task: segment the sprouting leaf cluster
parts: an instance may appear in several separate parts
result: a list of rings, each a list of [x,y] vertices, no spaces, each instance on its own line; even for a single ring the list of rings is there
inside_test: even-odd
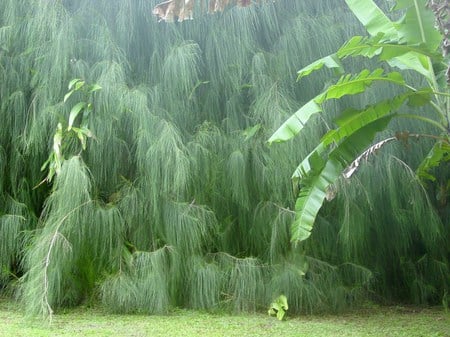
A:
[[[71,140],[74,138],[78,139],[82,150],[86,150],[87,139],[93,137],[92,131],[88,128],[89,115],[92,111],[92,94],[102,88],[98,84],[88,85],[84,80],[78,79],[72,79],[68,86],[68,92],[64,95],[63,103],[66,103],[74,93],[80,93],[84,100],[75,104],[71,109],[67,121],[62,117],[58,123],[53,138],[53,145],[52,150],[48,158],[42,166],[41,171],[48,169],[48,173],[45,181],[51,182],[55,174],[57,175],[61,172],[62,163],[71,153],[66,153],[71,144]]]

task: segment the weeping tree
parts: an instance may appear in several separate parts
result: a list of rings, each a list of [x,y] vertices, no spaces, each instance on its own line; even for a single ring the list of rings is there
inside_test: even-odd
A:
[[[15,294],[28,313],[48,316],[59,308],[96,300],[114,312],[163,313],[176,306],[213,310],[251,311],[265,309],[283,293],[289,301],[289,312],[310,312],[345,309],[369,298],[436,304],[448,285],[447,277],[445,209],[414,179],[404,163],[415,163],[429,148],[427,141],[417,144],[411,152],[392,146],[383,154],[390,163],[388,170],[381,166],[358,172],[359,184],[338,181],[335,198],[317,214],[311,239],[294,246],[290,225],[295,219],[295,194],[288,179],[298,163],[311,152],[332,123],[336,111],[382,97],[396,89],[382,84],[366,95],[324,102],[323,113],[312,116],[299,137],[278,146],[267,146],[266,141],[302,102],[306,103],[331,79],[331,72],[305,82],[295,83],[295,70],[335,51],[343,42],[364,31],[344,4],[331,6],[329,1],[304,2],[289,0],[225,6],[219,10],[181,22],[159,22],[152,13],[159,4],[155,1],[141,0],[60,1],[4,0],[0,5],[0,117],[4,124],[0,131],[0,290],[7,294]],[[380,189],[379,179],[388,172],[389,181]],[[441,240],[443,250],[435,250],[435,240]],[[407,190],[397,190],[398,183],[409,186]],[[379,254],[366,250],[368,242]],[[362,190],[365,198],[354,199]],[[210,6],[227,2],[209,1]],[[374,214],[368,220],[366,210]]]

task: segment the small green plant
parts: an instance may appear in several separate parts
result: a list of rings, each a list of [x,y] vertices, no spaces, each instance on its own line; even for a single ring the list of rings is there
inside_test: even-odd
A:
[[[269,316],[275,316],[276,314],[277,319],[281,321],[283,320],[287,310],[288,310],[288,305],[287,298],[285,295],[281,295],[277,298],[276,298],[274,302],[272,302],[270,307],[268,311]]]
[[[70,111],[68,120],[62,119],[57,125],[55,133],[53,137],[53,145],[52,150],[48,158],[41,168],[41,172],[48,168],[48,173],[44,181],[51,182],[55,174],[59,174],[64,159],[65,151],[69,145],[71,139],[78,139],[82,150],[86,149],[87,138],[94,137],[88,126],[88,117],[92,109],[92,94],[102,88],[98,84],[88,85],[84,80],[78,79],[74,79],[69,82],[68,91],[64,97],[63,103],[66,103],[71,96],[76,92],[80,92],[83,96],[83,100],[74,105]]]

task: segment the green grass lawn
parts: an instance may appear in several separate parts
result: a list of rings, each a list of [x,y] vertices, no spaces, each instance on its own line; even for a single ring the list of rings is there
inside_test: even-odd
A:
[[[148,336],[154,337],[163,336],[222,336],[226,337],[237,336],[278,336],[282,337],[319,336],[353,336],[357,337],[370,336],[381,336],[385,337],[402,336],[408,337],[419,336],[441,336],[450,337],[450,315],[438,309],[417,309],[397,307],[366,309],[348,314],[337,315],[288,317],[286,321],[280,322],[273,318],[263,314],[245,315],[210,314],[201,312],[181,310],[176,311],[164,316],[122,315],[111,315],[99,309],[79,308],[55,315],[51,324],[37,320],[32,321],[25,319],[22,313],[10,302],[0,300],[0,336],[4,337],[27,336],[25,337],[42,336]]]

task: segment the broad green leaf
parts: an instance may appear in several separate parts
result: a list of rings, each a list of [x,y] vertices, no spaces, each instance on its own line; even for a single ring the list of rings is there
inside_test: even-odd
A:
[[[391,9],[396,10],[401,10],[410,7],[414,5],[414,0],[396,0],[395,3],[394,7]]]
[[[79,90],[84,86],[85,82],[86,81],[79,80],[81,81],[77,81],[75,84],[75,88],[74,89],[75,91]]]
[[[334,149],[330,153],[324,166],[320,161],[317,162],[319,167],[312,167],[308,176],[301,181],[304,186],[300,191],[295,206],[296,216],[291,228],[291,241],[295,243],[307,239],[310,235],[317,215],[327,195],[327,190],[339,177],[347,165],[357,158],[360,153],[364,151],[373,140],[376,134],[386,128],[390,120],[390,116],[386,116],[364,126],[343,141]],[[315,165],[310,160],[311,165]]]
[[[83,81],[81,79],[75,78],[77,79],[73,79],[69,82],[68,89],[68,90],[72,90],[75,84],[79,82],[79,81]]]
[[[322,111],[321,105],[317,104],[315,100],[320,99],[322,95],[318,95],[303,106],[286,121],[282,124],[278,130],[272,135],[268,141],[270,144],[274,142],[281,142],[286,141],[292,138],[298,134],[302,129],[305,125],[311,116]]]
[[[363,126],[344,139],[339,145],[330,152],[329,158],[339,161],[344,167],[355,160],[359,155],[371,145],[377,133],[386,129],[393,116],[388,115],[375,119],[375,120]]]
[[[362,56],[370,58],[377,55],[381,54],[383,44],[379,44],[380,38],[385,34],[380,34],[372,38],[368,37],[356,36],[353,37],[341,46],[337,52],[337,56],[342,59],[351,56]]]
[[[93,136],[92,132],[88,129],[84,127],[80,128],[72,127],[72,129],[76,134],[78,138],[79,139],[83,149],[84,151],[86,148],[87,137],[88,138],[94,137]]]
[[[277,319],[281,321],[282,321],[285,315],[285,311],[283,310],[279,310],[277,313]]]
[[[312,169],[320,170],[325,164],[325,162],[321,155],[325,152],[326,148],[321,141],[318,146],[309,153],[302,161],[298,166],[294,172],[291,178],[293,186],[294,193],[297,194],[298,192],[298,185],[300,180],[311,174]]]
[[[418,107],[423,106],[430,103],[432,101],[432,97],[433,91],[431,88],[427,88],[419,91],[414,92],[414,94],[409,96],[407,104],[411,107]]]
[[[388,60],[389,66],[396,67],[402,70],[413,70],[417,72],[426,77],[429,81],[433,81],[433,74],[429,64],[427,56],[414,52],[411,52],[398,56],[392,59]]]
[[[347,4],[351,10],[358,19],[366,28],[370,35],[375,36],[379,34],[379,33],[383,33],[383,41],[392,40],[397,40],[397,31],[394,24],[372,0],[345,0]]]
[[[268,314],[272,316],[272,315],[276,315],[278,320],[282,321],[286,313],[286,310],[288,310],[288,306],[287,299],[285,295],[280,295],[271,305],[270,309],[268,310]]]
[[[395,66],[401,69],[411,69],[425,76],[430,82],[434,82],[434,75],[429,57],[437,63],[441,58],[437,54],[437,50],[442,41],[442,36],[435,27],[435,18],[433,12],[426,7],[425,1],[413,0],[398,1],[394,9],[406,9],[406,13],[402,19],[397,24],[399,36],[399,42],[408,45],[417,45],[426,46],[421,49],[427,48],[434,55],[428,55],[416,50],[410,52],[396,57],[395,59],[389,60],[390,66]]]
[[[381,44],[391,41],[393,43],[388,43],[381,50],[377,50],[375,44],[372,49],[368,46],[359,51],[363,55],[370,57],[371,53],[380,53],[380,60],[387,60],[391,66],[397,67],[401,69],[411,69],[425,76],[428,80],[433,81],[433,76],[431,66],[428,57],[438,61],[436,50],[442,41],[440,34],[434,27],[434,16],[432,12],[426,8],[424,1],[414,0],[406,0],[397,2],[395,9],[407,9],[405,15],[401,21],[394,24],[376,5],[372,0],[346,0],[347,4],[353,12],[364,25],[370,34],[375,37],[379,34],[383,34],[383,38],[380,40]],[[341,57],[346,53],[352,52],[356,54],[359,52],[344,49],[339,55]],[[353,43],[359,42],[354,39]]]
[[[396,117],[395,112],[406,102],[410,106],[423,106],[431,101],[431,95],[432,91],[429,89],[425,89],[420,91],[410,91],[404,94],[396,96],[392,99],[381,101],[373,105],[369,105],[363,110],[357,110],[349,109],[343,112],[339,118],[335,121],[339,128],[331,130],[321,138],[321,144],[324,146],[328,146],[333,143],[337,143],[360,129],[368,124],[373,122],[390,114],[392,118]]]
[[[73,123],[80,112],[80,111],[86,107],[86,103],[84,102],[79,102],[72,108],[70,112],[68,125],[68,129],[69,131],[72,127]]]
[[[400,57],[403,55],[412,54],[422,58],[429,57],[436,61],[440,61],[442,59],[442,55],[440,53],[430,50],[426,44],[407,45],[403,44],[397,44],[383,43],[383,49],[380,55],[379,59],[383,61],[391,60],[391,59]]]
[[[277,312],[283,309],[281,305],[277,302],[273,302],[275,303],[272,303],[272,308],[275,310],[273,311],[277,311]]]
[[[277,301],[281,306],[284,310],[288,310],[289,307],[288,306],[287,297],[284,295],[280,295],[277,299]]]
[[[397,97],[392,100],[381,102],[362,111],[352,111],[351,115],[343,119],[340,123],[340,128],[328,132],[322,139],[323,146],[329,146],[332,142],[336,143],[355,132],[369,123],[377,122],[387,126],[391,119],[397,117],[403,117],[415,119],[419,119],[425,122],[435,124],[435,121],[419,115],[402,114],[394,113],[405,101],[410,106],[419,106],[430,103],[431,99],[431,92],[428,88],[423,90],[418,92],[411,92]],[[393,139],[385,139],[374,146],[366,153],[370,154],[377,150],[392,140]],[[357,160],[352,162],[355,163],[359,161]],[[390,137],[396,139],[394,138],[400,139],[397,137]]]
[[[343,168],[339,162],[335,160],[328,160],[325,166],[318,175],[316,175],[308,179],[308,185],[300,189],[300,190],[295,207],[296,214],[295,219],[291,226],[291,241],[295,243],[302,241],[308,238],[311,234],[316,217],[326,197],[328,187],[335,182],[342,172]]]
[[[63,102],[65,103],[70,97],[73,93],[74,91],[73,89],[71,90],[67,93],[65,94]]]
[[[401,85],[406,85],[400,73],[396,72],[392,72],[385,75],[383,69],[379,68],[372,71],[365,69],[356,75],[348,74],[340,78],[337,83],[329,87],[324,93],[320,94],[303,106],[285,122],[282,125],[268,140],[269,143],[286,141],[297,135],[305,125],[311,116],[322,111],[320,104],[329,99],[337,99],[347,95],[355,95],[363,92],[375,81],[385,81]]]
[[[94,137],[93,133],[87,128],[86,127],[82,127],[81,129],[80,127],[80,131],[85,135],[87,136],[85,137],[90,137],[88,138]]]
[[[375,81],[385,81],[397,84],[398,85],[405,85],[405,81],[399,72],[391,72],[385,75],[383,69],[379,68],[371,72],[367,69],[365,69],[356,75],[348,74],[341,77],[337,83],[329,87],[321,98],[324,100],[317,103],[321,103],[326,100],[331,99],[337,99],[347,95],[355,95],[363,92]]]
[[[426,1],[422,0],[403,0],[401,1],[397,1],[397,5],[393,9],[406,9],[406,13],[402,19],[398,24],[399,40],[409,45],[413,44],[424,43],[434,52],[440,45],[443,37],[435,27],[435,18],[434,14],[426,5]]]
[[[366,109],[359,111],[352,110],[345,118],[341,118],[337,120],[338,128],[332,130],[325,134],[321,141],[324,146],[328,146],[334,143],[338,143],[343,139],[350,136],[365,126],[381,118],[383,118],[400,108],[410,95],[402,95],[394,98],[395,99],[382,101],[376,104],[366,107]],[[393,114],[390,118],[394,118]]]
[[[299,80],[303,77],[310,75],[313,72],[322,69],[324,66],[330,69],[334,69],[337,74],[342,74],[344,70],[342,64],[340,60],[335,53],[322,58],[312,63],[298,71],[298,76],[297,80]]]
[[[438,166],[442,163],[450,161],[450,144],[445,141],[437,141],[434,145],[426,157],[419,166],[416,172],[417,176],[423,180],[436,181],[436,178],[428,172],[433,168]]]
[[[91,93],[102,89],[102,87],[100,86],[101,85],[95,84],[91,86],[89,92]]]
[[[413,52],[419,55],[427,56],[437,60],[442,59],[441,54],[430,50],[426,44],[419,44],[409,45],[390,42],[379,42],[384,34],[380,34],[374,37],[370,37],[354,36],[348,41],[337,51],[336,55],[341,59],[351,56],[362,56],[370,58],[374,56],[378,56],[380,60],[385,61],[408,53]]]

